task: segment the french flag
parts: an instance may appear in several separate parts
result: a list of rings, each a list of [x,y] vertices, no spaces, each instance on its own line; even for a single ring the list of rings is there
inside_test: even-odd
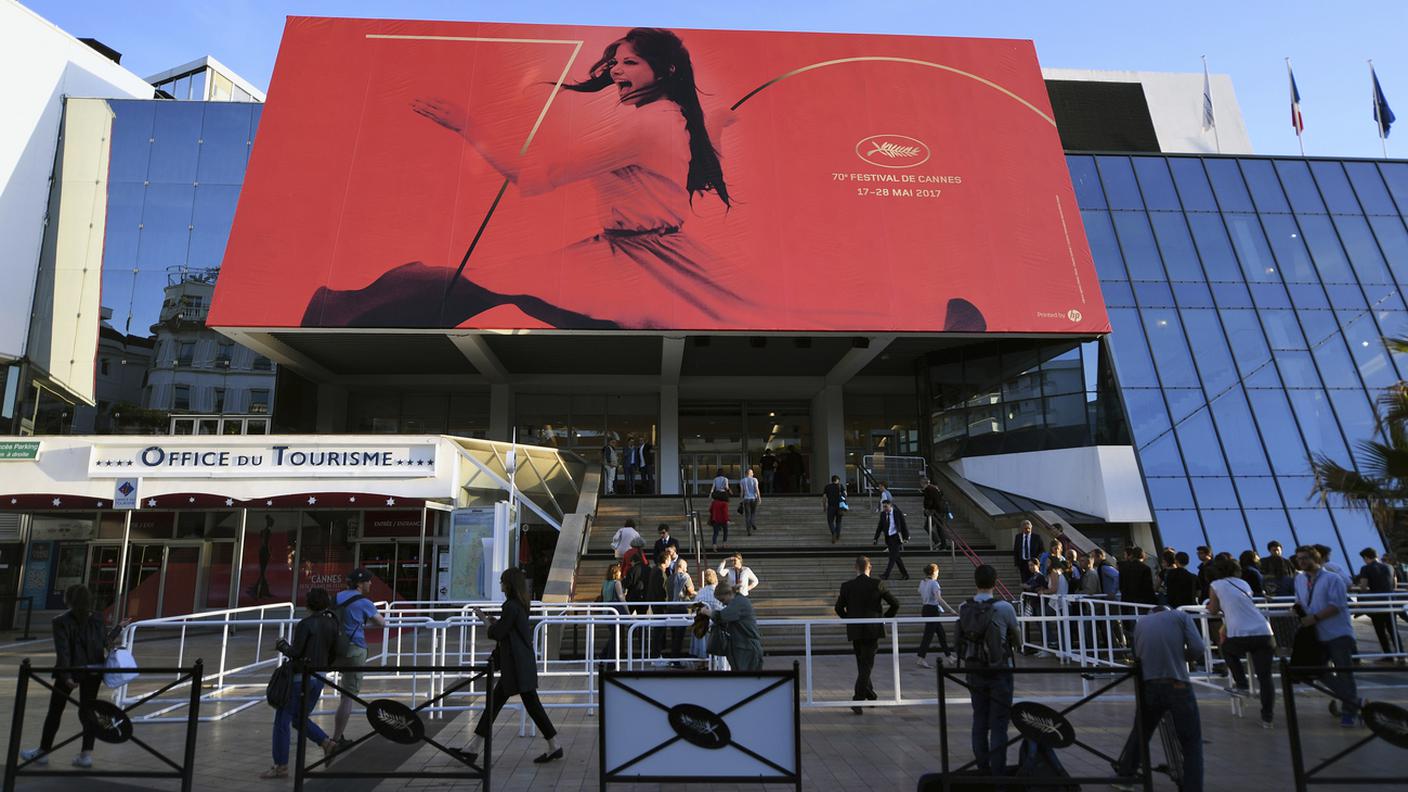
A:
[[[1300,97],[1296,83],[1290,64],[1288,59],[1287,64],[1290,90],[1291,108],[1291,117],[1292,125],[1299,137],[1304,132],[1304,124],[1300,106]]]

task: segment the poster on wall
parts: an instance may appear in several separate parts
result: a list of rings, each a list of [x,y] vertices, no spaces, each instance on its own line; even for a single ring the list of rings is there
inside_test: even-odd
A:
[[[416,328],[1099,333],[1109,326],[1034,46],[1026,40],[342,19],[291,17],[287,24],[211,311],[212,326],[236,328]]]
[[[297,546],[298,512],[272,512],[250,511],[247,519],[243,558],[241,560],[241,585],[237,601],[240,607],[290,601],[293,593],[294,568]]]

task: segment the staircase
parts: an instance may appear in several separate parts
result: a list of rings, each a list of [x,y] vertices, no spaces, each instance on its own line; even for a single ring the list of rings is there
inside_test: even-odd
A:
[[[840,584],[855,575],[853,564],[857,554],[870,556],[874,576],[883,573],[887,559],[885,546],[871,543],[878,517],[872,510],[879,503],[862,496],[852,496],[839,543],[832,545],[820,495],[765,495],[757,514],[758,531],[747,536],[734,499],[728,547],[712,552],[706,514],[701,514],[705,562],[715,569],[725,556],[737,551],[761,581],[751,598],[759,619],[834,617],[834,603]],[[669,523],[697,582],[701,570],[696,568],[682,498],[675,496],[602,498],[598,506],[585,554],[579,562],[574,600],[595,601],[607,569],[614,560],[609,541],[626,518],[633,518],[648,547],[656,540],[658,522]],[[916,495],[896,496],[895,505],[907,515],[912,538],[903,557],[912,579],[903,582],[896,571],[889,586],[901,603],[900,616],[920,616],[917,588],[925,563],[938,563],[944,598],[954,606],[973,595],[972,564],[962,553],[930,552],[922,524],[922,500]],[[959,519],[951,525],[982,559],[1006,575],[1008,556],[998,552],[984,532]],[[801,653],[805,641],[800,628],[763,627],[765,649],[771,654]],[[851,651],[840,627],[814,630],[813,651]],[[923,628],[916,625],[901,629],[901,648],[913,652]],[[695,498],[695,509],[707,508],[707,499]]]

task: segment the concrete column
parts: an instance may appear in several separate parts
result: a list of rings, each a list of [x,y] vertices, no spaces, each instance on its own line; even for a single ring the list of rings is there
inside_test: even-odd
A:
[[[319,434],[333,434],[346,433],[348,429],[348,412],[349,392],[347,387],[332,384],[318,383],[317,390],[316,430]]]
[[[490,385],[490,411],[489,416],[488,439],[499,441],[510,441],[513,427],[513,392],[511,386],[503,383]]]
[[[680,446],[679,431],[679,385],[662,385],[660,397],[659,432],[656,450],[656,472],[659,494],[672,495],[680,495],[679,466],[680,462],[679,451]]]
[[[813,444],[811,485],[814,492],[819,492],[829,482],[832,475],[845,477],[845,451],[843,397],[842,385],[826,385],[811,400],[811,411]]]

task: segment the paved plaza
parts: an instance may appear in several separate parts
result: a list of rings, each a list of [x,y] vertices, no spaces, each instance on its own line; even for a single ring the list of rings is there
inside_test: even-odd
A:
[[[883,706],[884,697],[893,696],[890,656],[881,654],[874,679],[883,703],[857,716],[847,707],[801,708],[803,786],[807,789],[912,789],[921,774],[939,769],[940,738],[937,705]],[[1250,705],[1244,717],[1235,717],[1225,694],[1199,689],[1208,789],[1292,789],[1291,756],[1282,703],[1278,702],[1276,728],[1263,731]],[[598,784],[598,724],[594,710],[549,709],[566,751],[565,760],[540,767],[531,762],[544,748],[540,739],[519,736],[517,711],[505,711],[494,732],[494,789],[596,789]],[[292,781],[261,781],[256,776],[269,765],[271,710],[260,702],[225,719],[200,724],[196,752],[196,789],[278,789],[292,786]],[[1107,754],[1116,755],[1132,723],[1131,689],[1127,682],[1069,715],[1081,741]],[[375,736],[335,762],[334,769],[370,772],[451,770],[453,760],[429,746],[400,747]],[[1344,730],[1326,713],[1326,698],[1308,692],[1297,698],[1309,763],[1318,762],[1368,734],[1366,729]],[[854,677],[854,660],[845,654],[813,658],[814,696],[817,700],[848,700]],[[1080,674],[1059,676],[1029,675],[1018,679],[1016,699],[1039,700],[1061,709],[1082,695]],[[11,712],[19,661],[31,656],[37,665],[52,662],[47,640],[0,645],[0,703]],[[478,782],[423,780],[312,780],[306,788],[351,792],[431,788],[469,788]],[[96,768],[134,770],[163,769],[159,762],[131,743],[115,746],[98,743]],[[968,748],[969,710],[961,688],[951,688],[950,757],[956,766],[972,758]],[[1401,766],[1404,752],[1376,739],[1350,757],[1343,773]],[[57,750],[46,777],[20,778],[19,790],[73,790],[80,781],[63,776],[77,745]],[[459,746],[467,742],[476,713],[459,712],[427,721],[427,734],[443,745]],[[179,761],[184,738],[183,726],[137,722],[136,733],[143,740]],[[936,697],[936,673],[916,667],[910,653],[901,657],[901,682],[906,700]],[[1374,687],[1363,694],[1408,705],[1408,673],[1376,674]],[[82,780],[84,790],[178,789],[176,780]],[[1106,773],[1106,763],[1074,746],[1059,753],[1072,775]],[[31,691],[22,746],[37,745],[47,691]],[[143,664],[174,663],[177,640],[154,640],[136,647]],[[219,637],[191,637],[186,656],[218,657]],[[581,685],[581,678],[554,678],[544,681],[545,690]],[[765,662],[768,669],[788,669],[796,658],[774,655]],[[330,729],[333,703],[325,696],[319,722]],[[59,740],[76,733],[76,717],[69,711]],[[354,738],[370,730],[358,713],[349,732]],[[765,789],[761,784],[720,784],[711,789]],[[1157,737],[1150,744],[1155,766],[1165,762]],[[1027,659],[1022,667],[1059,667],[1054,661]],[[1176,789],[1166,776],[1155,774],[1155,789]],[[230,708],[230,704],[206,704],[203,714]],[[368,681],[366,694],[392,685]],[[544,695],[550,706],[573,698]],[[265,674],[248,676],[250,683],[262,684]],[[253,640],[247,635],[232,640],[232,646]],[[1016,746],[1009,750],[1009,763],[1016,762]],[[8,741],[10,718],[1,727]],[[1378,686],[1400,685],[1396,692]]]

